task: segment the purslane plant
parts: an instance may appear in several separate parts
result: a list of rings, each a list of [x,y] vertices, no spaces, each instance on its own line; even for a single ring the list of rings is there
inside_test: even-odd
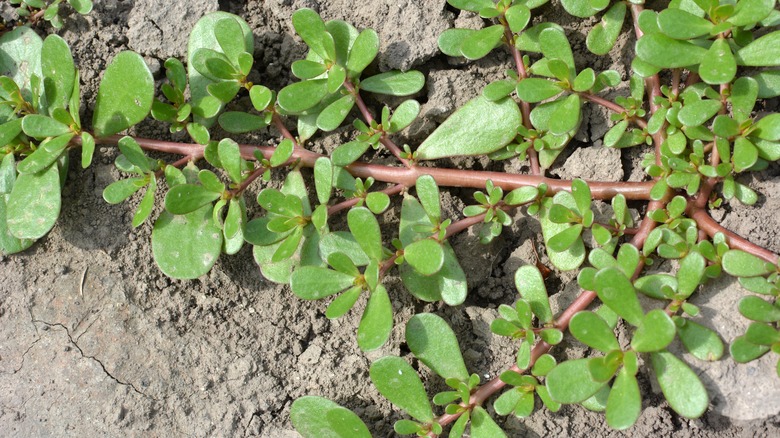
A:
[[[157,190],[165,190],[164,210],[151,224],[153,257],[164,274],[190,280],[208,272],[222,253],[235,254],[248,242],[265,278],[288,284],[295,296],[312,301],[330,297],[325,317],[338,318],[354,308],[363,308],[356,341],[365,352],[384,346],[393,327],[393,310],[385,278],[398,274],[406,290],[419,300],[456,306],[467,300],[467,279],[448,238],[475,225],[483,242],[497,238],[519,212],[538,217],[548,258],[559,271],[578,270],[579,297],[559,315],[553,315],[541,271],[532,265],[519,268],[514,278],[520,297],[513,306],[501,305],[490,329],[519,342],[515,363],[495,379],[484,383],[464,365],[457,339],[445,320],[433,314],[417,314],[406,323],[406,342],[413,355],[452,389],[433,396],[434,405],[446,406],[437,416],[417,372],[403,358],[385,357],[373,362],[369,374],[379,392],[413,419],[396,422],[397,433],[438,436],[450,423],[449,436],[500,436],[504,434],[484,405],[491,399],[496,415],[531,416],[537,396],[552,412],[571,402],[606,412],[606,423],[619,430],[632,426],[640,414],[642,397],[636,376],[642,363],[649,364],[669,405],[683,417],[703,415],[710,399],[695,372],[666,348],[677,338],[696,360],[719,360],[726,349],[717,333],[694,319],[699,308],[687,301],[702,284],[727,272],[749,292],[736,307],[753,324],[728,347],[734,360],[746,363],[771,351],[780,355],[780,272],[777,255],[720,227],[707,210],[724,202],[756,203],[759,195],[734,178],[780,159],[780,113],[758,115],[765,99],[780,96],[780,16],[774,0],[677,0],[659,12],[643,8],[643,2],[560,2],[575,17],[602,17],[587,36],[587,47],[595,54],[610,53],[627,19],[636,37],[630,77],[576,65],[565,31],[555,23],[532,20],[546,0],[448,0],[449,5],[484,18],[484,29],[447,29],[438,41],[444,54],[474,60],[508,49],[514,62],[505,79],[491,82],[418,145],[397,145],[392,138],[419,117],[420,104],[412,98],[372,111],[362,97],[367,93],[413,98],[424,88],[424,76],[416,71],[365,74],[379,52],[379,36],[371,28],[360,31],[342,20],[323,21],[315,11],[303,8],[293,15],[292,24],[310,52],[290,67],[299,80],[277,91],[247,80],[254,64],[252,31],[241,18],[221,11],[203,17],[191,32],[186,65],[176,58],[165,61],[166,79],[157,94],[151,73],[138,54],[123,51],[110,62],[100,84],[90,130],[80,119],[79,76],[66,43],[54,34],[44,40],[23,26],[0,36],[0,71],[12,73],[0,78],[0,247],[5,255],[22,251],[47,234],[56,222],[71,150],[80,149],[82,167],[89,167],[96,144],[115,144],[120,150],[115,166],[129,176],[106,187],[102,196],[111,204],[142,196],[131,224],[139,228],[151,218]],[[606,147],[652,146],[643,163],[647,182],[608,182],[553,179],[544,174],[579,130],[585,104],[607,107],[614,123],[602,140]],[[371,436],[368,427],[354,414],[329,400],[309,395],[294,402],[290,419],[303,436]],[[439,158],[488,155],[493,160],[527,160],[529,175],[419,165]],[[117,135],[150,116],[191,137],[191,144]],[[444,217],[440,203],[441,187],[480,188],[460,217]],[[283,137],[276,146],[240,145],[231,138],[211,139],[215,124],[231,135],[272,127]],[[354,138],[322,156],[305,148],[318,134],[348,126],[351,113]],[[598,354],[564,361],[549,351],[568,334]],[[266,213],[250,219],[245,189],[271,181],[277,170],[287,171],[280,188],[262,187],[255,201]],[[397,235],[383,235],[377,216],[392,207],[392,196],[402,196]],[[398,165],[377,165],[365,161],[369,149],[389,151]],[[610,201],[613,210],[606,222],[596,221],[593,200]],[[644,267],[664,259],[675,260],[675,271],[647,274]],[[611,101],[599,94],[628,81],[628,94]],[[639,223],[635,224],[626,201],[647,201]],[[248,111],[224,110],[239,95],[249,95]],[[624,320],[630,344],[619,345],[615,333],[619,320]],[[346,213],[345,230],[331,230],[331,217]],[[146,155],[147,150],[182,157],[170,163]],[[652,310],[641,306],[638,292],[660,301]],[[304,183],[305,167],[313,171],[313,188]],[[597,298],[603,304],[592,311],[587,309]]]

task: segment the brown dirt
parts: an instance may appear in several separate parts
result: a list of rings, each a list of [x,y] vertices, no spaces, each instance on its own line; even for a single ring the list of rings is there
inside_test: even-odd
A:
[[[391,424],[402,416],[371,386],[367,370],[371,361],[388,354],[409,355],[403,341],[403,322],[416,312],[435,311],[451,322],[460,340],[468,368],[488,380],[514,361],[514,344],[491,334],[488,327],[500,303],[512,303],[517,297],[512,281],[515,268],[533,260],[532,244],[539,246],[537,222],[518,213],[517,222],[492,245],[480,246],[472,231],[451,240],[469,277],[470,297],[459,307],[419,303],[404,292],[398,279],[388,281],[397,325],[389,342],[379,351],[364,355],[354,341],[361,308],[334,322],[324,318],[325,303],[299,301],[287,288],[268,282],[260,274],[247,247],[234,257],[223,256],[209,274],[189,282],[166,278],[152,262],[149,223],[134,231],[129,222],[136,202],[110,207],[101,198],[102,189],[120,176],[113,166],[116,149],[102,146],[94,165],[85,171],[73,163],[64,193],[63,212],[53,231],[23,254],[0,258],[0,436],[236,436],[295,437],[288,415],[292,401],[305,394],[322,395],[356,411],[376,436],[394,436]],[[289,82],[289,65],[304,54],[304,47],[293,34],[289,16],[299,7],[315,7],[327,19],[345,19],[360,28],[375,27],[384,42],[376,69],[417,68],[428,74],[427,86],[421,96],[424,117],[400,138],[414,145],[459,105],[474,96],[509,65],[507,54],[469,64],[447,59],[436,50],[436,36],[457,19],[443,0],[375,1],[371,2],[295,0],[199,1],[104,0],[88,16],[68,15],[61,34],[72,46],[82,77],[86,109],[93,105],[100,74],[109,59],[121,50],[134,49],[143,54],[158,79],[164,76],[160,68],[166,57],[184,55],[187,29],[201,14],[218,8],[242,15],[254,30],[257,81],[277,89]],[[601,415],[573,406],[552,414],[540,408],[530,419],[499,418],[511,436],[620,436],[753,437],[780,435],[780,418],[776,406],[780,396],[778,381],[768,361],[762,370],[708,377],[730,388],[764,387],[770,400],[757,403],[752,392],[713,393],[713,408],[698,421],[678,417],[653,390],[649,375],[641,375],[644,410],[637,424],[626,432],[610,431]],[[589,144],[608,128],[603,112],[587,110],[590,117],[552,174],[610,180],[639,178],[639,153],[620,153]],[[716,217],[737,232],[773,250],[780,251],[778,200],[763,196],[756,207],[723,207]],[[561,19],[572,39],[578,65],[625,70],[625,58],[634,41],[627,37],[611,59],[594,61],[584,50],[584,30],[590,23],[562,15],[555,7],[547,6],[545,12]],[[547,283],[557,305],[564,306],[578,290],[570,273],[553,276]],[[743,180],[766,195],[779,193],[778,165]],[[445,213],[456,218],[471,192],[459,189],[445,195]],[[151,120],[137,128],[137,134],[167,138],[167,128]],[[343,140],[346,130],[318,139],[315,148],[327,148]],[[442,382],[420,368],[430,391],[442,390]],[[505,166],[480,160],[461,160],[458,164],[477,168]],[[275,137],[274,131],[242,137],[245,141],[265,142]],[[753,417],[734,415],[728,404],[744,403]],[[568,357],[585,351],[574,343],[558,350]],[[460,26],[479,23],[465,13],[457,20]],[[525,170],[525,165],[508,163],[507,171]],[[726,284],[738,297],[743,293],[738,286]],[[728,357],[721,361],[728,370],[735,368]],[[726,310],[734,314],[734,301],[723,304]]]

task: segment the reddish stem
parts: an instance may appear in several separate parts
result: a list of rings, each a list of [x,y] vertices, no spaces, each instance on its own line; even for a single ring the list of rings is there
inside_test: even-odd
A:
[[[356,197],[343,201],[332,206],[328,208],[327,212],[328,216],[330,216],[338,212],[351,207],[355,205],[365,198],[360,198]],[[401,192],[402,192],[405,187],[403,184],[396,184],[379,191],[386,194],[389,196],[392,196]]]
[[[532,175],[509,174],[500,172],[421,167],[403,168],[358,162],[345,168],[355,177],[365,178],[372,177],[378,181],[404,185],[408,187],[414,186],[418,177],[427,174],[433,176],[438,185],[452,187],[484,188],[487,180],[492,180],[495,186],[508,190],[526,186],[538,186],[543,183],[548,185],[547,196],[558,192],[571,190],[571,181]],[[610,199],[618,194],[622,194],[629,200],[648,200],[654,181],[640,182],[610,182],[588,181],[594,199]],[[143,149],[182,155],[203,154],[204,145],[188,144],[141,138],[134,138]],[[316,159],[325,156],[296,146],[288,164],[299,162],[303,167],[313,167]],[[241,154],[245,159],[254,160],[254,151],[259,150],[268,160],[276,149],[272,146],[241,145]],[[96,140],[105,144],[116,144],[122,136],[116,135]]]
[[[518,75],[521,80],[528,77],[521,55],[519,51],[514,44],[514,35],[505,23],[505,37],[511,53],[513,57]],[[542,175],[537,152],[534,148],[529,148],[526,153],[530,164],[532,175]],[[523,125],[528,129],[533,129],[530,119],[531,108],[528,102],[520,100],[520,107]]]
[[[729,248],[738,249],[747,252],[773,264],[780,262],[780,257],[775,253],[750,242],[722,226],[713,219],[703,208],[698,208],[690,202],[687,209],[688,216],[696,221],[698,227],[706,232],[708,236],[713,237],[719,232],[725,234]]]

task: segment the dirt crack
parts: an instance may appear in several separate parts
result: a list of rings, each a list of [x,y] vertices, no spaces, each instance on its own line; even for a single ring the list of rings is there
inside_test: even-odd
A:
[[[155,397],[147,394],[140,390],[132,383],[123,381],[112,374],[105,366],[101,360],[94,356],[87,355],[78,344],[76,338],[75,340],[66,326],[60,323],[53,323],[33,318],[32,323],[40,323],[50,327],[59,327],[64,330],[70,342],[79,352],[83,358],[89,359],[95,361],[101,368],[108,377],[120,385],[127,386],[140,395],[153,400],[158,401]]]

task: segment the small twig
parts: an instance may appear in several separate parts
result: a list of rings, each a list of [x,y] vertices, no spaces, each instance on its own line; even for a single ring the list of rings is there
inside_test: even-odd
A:
[[[88,270],[88,265],[84,270],[84,271],[81,278],[79,289],[80,296],[83,297],[84,294],[83,293],[85,282]]]
[[[338,212],[351,207],[357,204],[362,198],[355,197],[341,202],[329,207],[327,212],[328,216],[330,216]],[[402,184],[396,184],[379,191],[386,194],[389,196],[392,196],[401,192],[406,186]]]

